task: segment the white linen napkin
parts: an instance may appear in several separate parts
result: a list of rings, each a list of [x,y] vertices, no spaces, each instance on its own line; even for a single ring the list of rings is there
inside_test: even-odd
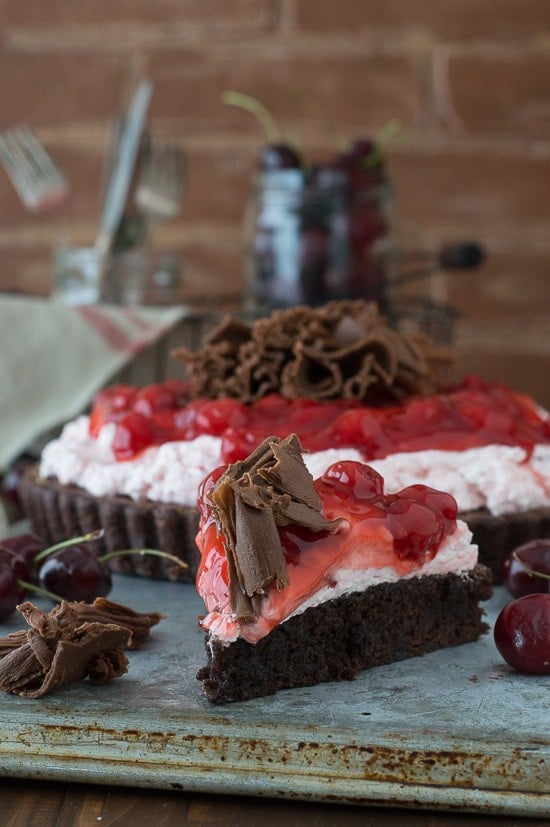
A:
[[[88,405],[94,394],[143,349],[153,344],[166,334],[185,314],[185,308],[122,307],[110,305],[91,305],[71,307],[49,299],[13,296],[0,296],[0,471],[4,468],[44,432],[74,417]]]

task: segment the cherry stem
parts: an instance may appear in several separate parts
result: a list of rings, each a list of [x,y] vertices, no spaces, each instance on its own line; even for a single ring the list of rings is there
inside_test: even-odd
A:
[[[41,561],[48,556],[64,548],[66,548],[76,544],[94,541],[100,539],[104,533],[103,528],[84,535],[64,541],[58,543],[39,552],[33,559],[33,564]]]
[[[280,131],[273,117],[267,108],[258,100],[246,94],[230,90],[222,93],[222,101],[226,104],[242,108],[255,116],[261,125],[269,142],[274,142],[280,139],[281,135]]]
[[[188,569],[188,564],[176,556],[158,549],[127,549],[125,550],[118,550],[109,552],[97,558],[98,562],[103,563],[115,557],[131,555],[150,556],[155,556],[167,559],[175,563],[183,569]]]
[[[543,572],[538,571],[531,568],[521,558],[516,552],[512,552],[512,556],[523,568],[529,575],[543,579],[550,580],[550,575]]]
[[[384,155],[387,151],[388,145],[398,137],[402,140],[405,138],[406,132],[398,119],[391,119],[380,131],[375,140],[375,145],[364,161],[363,165],[365,169],[371,169],[376,166],[381,162]]]
[[[61,603],[65,599],[35,584],[27,582],[22,580],[17,580],[18,583],[22,588],[31,593],[46,597],[50,599],[56,603]]]

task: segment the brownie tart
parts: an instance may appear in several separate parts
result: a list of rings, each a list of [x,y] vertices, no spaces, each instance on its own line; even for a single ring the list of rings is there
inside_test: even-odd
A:
[[[197,542],[202,557],[196,583],[208,613],[199,621],[206,634],[207,664],[197,676],[209,701],[219,704],[271,694],[281,689],[352,678],[361,670],[475,640],[487,630],[479,602],[491,596],[491,571],[477,562],[477,551],[466,523],[456,519],[457,505],[450,495],[418,484],[393,494],[384,493],[383,478],[366,464],[338,461],[314,482],[303,462],[299,440],[293,435],[284,439],[267,438],[247,459],[211,473],[202,484],[200,497],[201,521]]]
[[[106,548],[158,547],[180,555],[190,564],[188,579],[193,579],[198,559],[193,540],[198,524],[196,500],[200,480],[214,467],[245,458],[267,435],[297,433],[307,453],[305,462],[315,477],[338,458],[370,462],[382,475],[390,492],[419,481],[452,493],[473,530],[481,559],[490,566],[497,581],[505,554],[520,541],[550,534],[550,428],[548,416],[528,397],[473,377],[451,384],[449,355],[422,338],[403,335],[390,327],[373,304],[354,302],[333,302],[321,308],[298,308],[278,312],[249,326],[229,317],[214,329],[198,352],[176,351],[187,368],[187,380],[139,388],[115,386],[99,393],[89,418],[82,416],[67,425],[60,438],[45,447],[39,467],[32,470],[24,481],[21,495],[35,531],[50,543],[103,525]],[[119,570],[159,577],[172,576],[177,568],[159,558],[119,557],[111,564]]]

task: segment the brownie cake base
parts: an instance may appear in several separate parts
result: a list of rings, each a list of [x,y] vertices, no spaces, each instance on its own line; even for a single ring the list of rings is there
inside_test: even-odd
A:
[[[489,598],[492,590],[490,569],[478,564],[470,573],[429,576],[379,584],[368,589],[307,610],[277,627],[267,636],[254,645],[240,639],[226,646],[217,640],[205,641],[208,663],[197,674],[207,699],[214,704],[223,704],[272,694],[280,690],[332,681],[351,680],[363,669],[426,654],[438,649],[474,641],[488,629],[479,602]]]
[[[102,527],[105,532],[103,543],[106,551],[130,548],[159,548],[179,557],[190,566],[184,573],[174,564],[161,558],[130,556],[115,558],[109,562],[112,571],[164,579],[183,579],[189,582],[194,581],[199,558],[195,543],[199,519],[198,509],[148,501],[134,501],[125,496],[96,498],[77,486],[62,486],[55,480],[40,478],[37,467],[33,466],[25,474],[20,491],[23,507],[33,530],[46,544],[59,542]],[[473,542],[479,546],[479,561],[491,569],[494,584],[501,583],[504,560],[510,552],[520,544],[533,539],[550,536],[550,509],[534,509],[526,512],[496,517],[484,510],[463,512],[458,516],[467,522],[473,534]]]
[[[103,528],[105,534],[99,542],[103,551],[146,548],[163,550],[177,557],[187,564],[186,570],[167,558],[133,554],[118,556],[108,561],[112,571],[158,579],[181,580],[194,582],[199,559],[195,538],[198,526],[198,509],[148,501],[136,501],[124,496],[104,497],[96,498],[77,486],[60,484],[57,480],[41,479],[36,466],[26,471],[20,487],[20,497],[33,532],[46,544],[56,543]]]

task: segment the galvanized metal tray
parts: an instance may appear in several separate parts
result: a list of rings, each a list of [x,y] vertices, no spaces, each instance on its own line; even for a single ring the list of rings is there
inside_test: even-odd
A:
[[[129,674],[101,688],[76,683],[38,701],[0,694],[0,773],[5,776],[112,784],[331,801],[539,816],[550,814],[550,679],[513,673],[500,659],[490,634],[475,643],[363,672],[355,681],[281,692],[271,697],[215,708],[204,699],[195,673],[205,661],[202,635],[195,620],[203,607],[192,586],[117,576],[111,597],[140,610],[163,610],[170,615],[154,631],[146,648],[130,654]],[[491,622],[506,599],[500,588],[486,608]]]

